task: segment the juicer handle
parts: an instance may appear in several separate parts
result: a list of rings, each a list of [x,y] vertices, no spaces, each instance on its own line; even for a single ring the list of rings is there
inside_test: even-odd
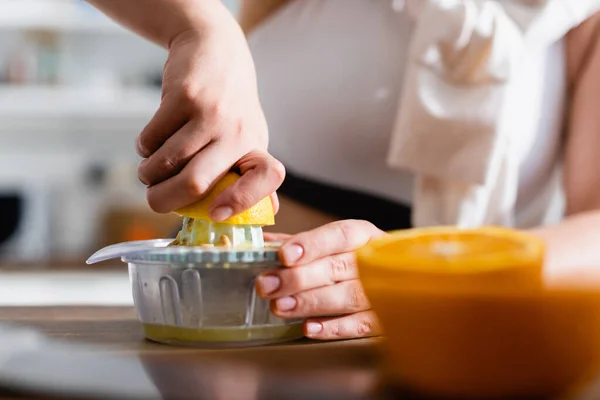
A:
[[[150,240],[132,241],[110,245],[94,253],[86,262],[87,265],[122,257],[153,250],[153,249],[166,247],[175,240],[174,238],[172,239],[160,239]]]

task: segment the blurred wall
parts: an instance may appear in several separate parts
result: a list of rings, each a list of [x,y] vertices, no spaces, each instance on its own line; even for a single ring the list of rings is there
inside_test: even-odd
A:
[[[165,51],[115,24],[81,0],[0,0],[0,262],[39,262],[55,259],[80,259],[99,246],[113,241],[168,235],[177,220],[172,216],[157,216],[150,212],[145,201],[145,189],[137,180],[136,168],[139,160],[134,151],[134,139],[153,114],[160,101],[160,79],[166,55]],[[227,0],[227,4],[235,13],[237,1]],[[137,216],[124,224],[124,215]]]

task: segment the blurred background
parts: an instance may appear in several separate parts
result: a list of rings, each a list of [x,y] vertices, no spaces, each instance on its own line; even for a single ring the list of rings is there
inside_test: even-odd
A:
[[[114,23],[82,0],[0,0],[0,269],[84,267],[84,261],[92,252],[108,244],[124,241],[170,236],[181,222],[175,215],[156,215],[146,205],[144,187],[138,182],[136,169],[139,159],[134,150],[134,139],[156,110],[160,100],[161,75],[167,52]],[[233,12],[237,12],[237,0],[224,0]]]

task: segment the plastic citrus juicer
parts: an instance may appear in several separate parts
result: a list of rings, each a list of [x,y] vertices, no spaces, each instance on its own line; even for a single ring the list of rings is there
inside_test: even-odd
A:
[[[112,245],[98,251],[86,262],[90,264],[117,258],[128,264],[134,304],[147,339],[169,344],[200,346],[242,346],[268,344],[302,338],[302,320],[280,319],[270,312],[269,301],[256,296],[255,280],[258,275],[281,268],[278,256],[278,243],[264,243],[261,221],[254,208],[248,211],[243,223],[216,223],[206,219],[184,216],[182,229],[175,239],[163,239],[129,242]]]

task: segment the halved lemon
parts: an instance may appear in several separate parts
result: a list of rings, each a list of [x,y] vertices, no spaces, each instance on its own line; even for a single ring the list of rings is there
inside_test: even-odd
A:
[[[174,211],[178,214],[184,217],[213,222],[209,215],[209,208],[216,197],[240,178],[237,173],[229,172],[217,183],[207,195],[197,202]],[[270,198],[266,197],[258,203],[250,208],[221,222],[222,224],[263,226],[274,225],[275,222],[273,206]]]

